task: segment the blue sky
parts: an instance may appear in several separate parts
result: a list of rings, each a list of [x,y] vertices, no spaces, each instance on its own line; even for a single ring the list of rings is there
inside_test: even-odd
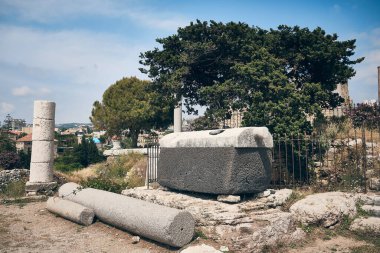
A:
[[[377,68],[380,64],[380,2],[367,0],[339,0],[299,1],[263,0],[259,1],[208,0],[165,0],[118,0],[0,0],[0,121],[9,113],[15,118],[23,118],[31,123],[33,112],[33,101],[38,99],[51,100],[57,102],[56,122],[89,122],[92,104],[96,100],[100,100],[103,93],[111,84],[125,76],[136,76],[144,79],[148,78],[139,72],[139,54],[158,46],[154,39],[175,34],[177,28],[185,26],[196,19],[222,21],[220,22],[238,21],[268,29],[282,24],[313,28],[320,26],[329,33],[337,33],[340,40],[357,39],[356,57],[366,57],[365,61],[355,67],[357,75],[349,81],[350,94],[356,103],[368,99],[377,99]]]

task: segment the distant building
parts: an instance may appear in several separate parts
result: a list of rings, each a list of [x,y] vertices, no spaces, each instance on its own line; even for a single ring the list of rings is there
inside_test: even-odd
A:
[[[32,134],[27,134],[27,135],[21,138],[16,140],[16,147],[17,151],[22,151],[26,153],[31,152],[32,146]]]
[[[28,134],[32,134],[33,128],[34,127],[22,127],[21,132]]]

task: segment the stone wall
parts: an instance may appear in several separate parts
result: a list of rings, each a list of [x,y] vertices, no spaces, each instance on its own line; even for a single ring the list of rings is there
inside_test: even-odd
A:
[[[6,170],[0,171],[0,189],[5,188],[9,183],[19,181],[25,179],[27,179],[29,176],[30,171],[26,169],[15,169],[11,170]]]

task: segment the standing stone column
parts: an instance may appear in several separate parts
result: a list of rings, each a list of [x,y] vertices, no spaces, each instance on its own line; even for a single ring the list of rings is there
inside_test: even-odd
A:
[[[48,193],[56,187],[57,183],[53,181],[53,172],[54,150],[54,139],[55,117],[55,103],[48,101],[34,101],[34,115],[33,122],[32,145],[32,149],[30,169],[30,178],[26,185],[26,192],[29,194]]]

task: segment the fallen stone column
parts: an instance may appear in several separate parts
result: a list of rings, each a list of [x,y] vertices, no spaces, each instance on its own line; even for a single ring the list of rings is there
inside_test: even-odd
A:
[[[47,204],[47,210],[48,210],[53,213],[57,214],[62,217],[77,223],[86,226],[92,224],[95,216],[94,211],[77,203],[62,199],[63,198],[54,197],[52,197],[48,199]]]
[[[74,183],[68,183],[59,188],[59,196],[87,207],[93,209],[99,220],[117,227],[159,242],[167,244],[176,247],[181,247],[190,242],[193,236],[194,232],[195,221],[189,212],[163,206],[105,191],[89,188],[81,189],[79,185]]]

